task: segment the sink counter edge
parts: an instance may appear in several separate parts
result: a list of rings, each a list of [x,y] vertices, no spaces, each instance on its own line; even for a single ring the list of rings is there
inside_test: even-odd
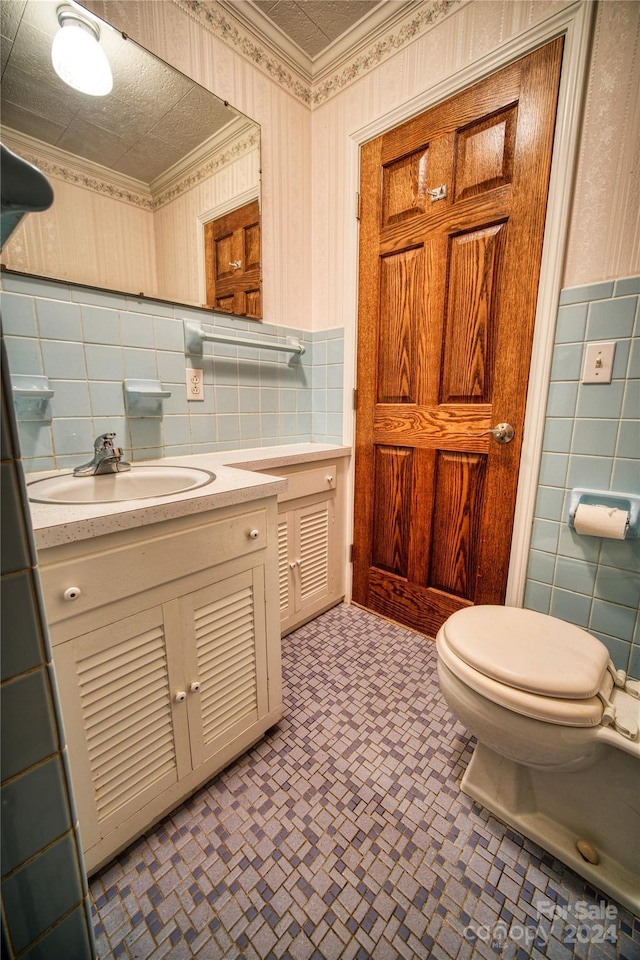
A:
[[[193,514],[277,495],[287,489],[287,479],[261,474],[257,471],[351,455],[351,447],[308,443],[197,454],[134,462],[133,465],[161,465],[198,467],[216,474],[216,479],[210,484],[180,493],[160,497],[104,503],[78,504],[61,504],[28,502],[36,547],[44,549]],[[26,474],[26,483],[69,472],[65,470]]]

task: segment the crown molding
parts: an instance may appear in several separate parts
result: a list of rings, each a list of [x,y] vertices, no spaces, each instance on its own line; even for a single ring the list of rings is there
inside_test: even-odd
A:
[[[218,0],[221,7],[238,21],[293,70],[297,71],[305,82],[312,85],[353,55],[354,51],[377,39],[381,33],[386,32],[399,20],[405,17],[409,9],[420,5],[423,0],[381,0],[373,10],[366,14],[350,28],[346,34],[332,42],[327,48],[315,57],[310,57],[260,10],[252,0]]]
[[[380,4],[360,20],[345,34],[335,40],[312,60],[312,81],[314,86],[329,74],[340,69],[347,61],[351,61],[362,49],[370,44],[375,44],[382,36],[387,34],[399,23],[421,6],[424,0],[383,0]]]
[[[149,211],[153,210],[153,196],[144,182],[116,172],[96,163],[77,156],[8,127],[3,127],[3,141],[25,159],[38,167],[43,173],[138,207]]]
[[[369,72],[405,46],[426,33],[433,26],[444,19],[453,11],[465,4],[470,0],[418,0],[409,10],[382,25],[375,37],[370,35],[363,39],[358,46],[348,48],[339,62],[335,60],[314,83],[312,97],[312,108],[321,104]]]
[[[248,152],[260,146],[260,132],[255,122],[244,116],[239,116],[201,144],[149,184],[155,208],[163,205],[176,196]]]
[[[40,169],[43,173],[152,213],[208,178],[219,170],[260,146],[260,133],[253,122],[241,116],[206,141],[148,186],[143,182],[119,173],[7,127],[3,128],[3,142],[20,156]]]
[[[287,63],[284,55],[271,49],[268,44],[257,38],[250,27],[244,25],[235,14],[235,5],[230,9],[225,8],[220,0],[171,0],[179,7],[208,30],[220,41],[231,48],[255,67],[268,76],[295,98],[306,105],[311,106],[312,89],[309,83],[296,67]]]
[[[293,96],[312,109],[338,93],[406,45],[424,34],[431,27],[469,0],[384,0],[345,35],[312,61],[253,5],[246,0],[171,0],[224,43]]]
[[[218,0],[218,5],[274,55],[280,59],[289,69],[295,71],[306,85],[311,85],[313,78],[313,63],[311,58],[295,43],[287,36],[256,6],[249,0]]]

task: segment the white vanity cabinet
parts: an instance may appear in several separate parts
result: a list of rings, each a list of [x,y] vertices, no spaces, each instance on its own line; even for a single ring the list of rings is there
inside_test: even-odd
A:
[[[278,562],[281,629],[283,635],[344,599],[345,537],[344,500],[344,460],[332,459],[320,463],[285,466],[264,471],[287,479],[287,491],[278,495]]]
[[[273,496],[254,503],[228,507],[41,550],[39,563],[87,869],[91,873],[261,737],[282,715],[280,636],[277,605],[276,500]]]

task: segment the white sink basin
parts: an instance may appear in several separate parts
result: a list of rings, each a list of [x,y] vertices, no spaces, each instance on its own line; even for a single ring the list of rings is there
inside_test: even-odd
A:
[[[196,467],[136,465],[129,471],[119,473],[77,477],[72,474],[64,474],[27,483],[29,500],[40,503],[77,504],[105,503],[167,496],[192,490],[215,481],[215,474]]]

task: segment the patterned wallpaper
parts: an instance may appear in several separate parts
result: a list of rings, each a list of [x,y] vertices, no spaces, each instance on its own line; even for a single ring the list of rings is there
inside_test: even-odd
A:
[[[640,269],[640,113],[638,107],[638,91],[640,87],[640,3],[620,0],[598,4],[583,124],[582,142],[575,184],[575,193],[564,280],[564,286],[575,286],[637,273]]]
[[[352,224],[356,184],[350,177],[352,133],[396,109],[481,57],[572,4],[571,0],[496,0],[492,2],[448,3],[431,0],[413,9],[410,16],[379,41],[360,52],[353,62],[322,81],[322,89],[301,88],[292,72],[212,0],[160,0],[152,4],[132,0],[125,4],[89,0],[89,6],[136,40],[262,124],[262,184],[264,219],[264,280],[265,320],[310,329],[345,325],[348,338],[354,327]],[[640,80],[640,5],[624,0],[608,0],[597,8],[575,197],[563,285],[568,286],[633,274],[640,270],[640,232],[637,228],[639,180],[632,174],[638,163],[640,113],[633,109]]]
[[[312,283],[312,244],[311,201],[313,190],[311,174],[311,112],[308,106],[260,69],[240,49],[251,51],[253,41],[238,34],[238,44],[234,45],[227,37],[226,27],[217,36],[197,17],[170,0],[156,0],[152,3],[136,0],[116,4],[107,0],[89,0],[87,6],[148,49],[261,125],[261,186],[263,210],[263,305],[265,322],[312,330],[310,295]]]
[[[21,223],[2,253],[2,261],[9,269],[121,291],[141,292],[148,296],[195,304],[204,302],[204,253],[202,247],[203,218],[215,216],[215,209],[234,201],[243,203],[248,190],[259,195],[260,173],[260,135],[256,129],[238,138],[221,153],[203,163],[154,196],[132,192],[113,180],[95,176],[77,167],[72,156],[51,148],[36,154],[37,141],[5,137],[5,144],[43,171],[52,181],[56,200],[53,207],[38,217],[28,217]]]

